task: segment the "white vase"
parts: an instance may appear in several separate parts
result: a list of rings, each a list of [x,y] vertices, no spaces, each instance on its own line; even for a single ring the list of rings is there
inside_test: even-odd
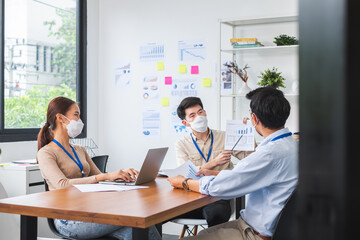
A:
[[[246,84],[245,82],[241,88],[240,87],[239,94],[241,95],[245,95],[251,91],[252,89],[248,86],[247,81]]]

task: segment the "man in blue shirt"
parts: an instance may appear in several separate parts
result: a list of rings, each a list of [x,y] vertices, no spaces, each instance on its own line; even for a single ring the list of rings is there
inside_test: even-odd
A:
[[[290,105],[281,91],[270,87],[261,87],[250,92],[246,96],[250,101],[251,121],[255,129],[264,139],[255,152],[243,159],[231,170],[214,171],[210,170],[204,170],[197,173],[206,175],[199,180],[185,179],[182,175],[168,179],[172,186],[176,188],[181,188],[206,194],[222,199],[230,199],[246,195],[246,208],[241,210],[239,219],[225,223],[203,230],[196,236],[189,239],[261,239],[270,240],[275,230],[276,222],[285,203],[295,188],[298,180],[298,145],[296,140],[291,136],[291,132],[285,127],[285,123],[290,113]]]

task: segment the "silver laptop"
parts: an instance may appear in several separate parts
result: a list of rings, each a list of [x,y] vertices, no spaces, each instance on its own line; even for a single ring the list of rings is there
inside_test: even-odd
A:
[[[168,147],[163,148],[149,149],[136,180],[133,182],[125,182],[127,181],[121,179],[113,180],[100,181],[99,183],[113,184],[126,185],[139,185],[153,181],[157,176],[158,172],[168,150]]]

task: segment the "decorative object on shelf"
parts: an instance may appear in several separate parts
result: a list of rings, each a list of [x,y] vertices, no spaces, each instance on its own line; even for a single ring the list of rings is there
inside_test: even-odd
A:
[[[257,47],[264,46],[259,42],[257,40],[257,38],[231,38],[230,41],[233,48],[246,48]]]
[[[285,35],[287,34],[282,34],[274,38],[275,40],[276,41],[272,41],[278,46],[293,45],[298,45],[298,39],[297,41],[296,37]]]
[[[284,88],[285,88],[284,81],[285,79],[282,75],[281,77],[281,72],[278,72],[278,69],[274,67],[272,69],[268,69],[263,72],[259,73],[262,75],[258,76],[261,80],[258,84],[260,86],[269,86],[273,87],[277,89],[281,87]]]
[[[251,68],[246,64],[242,69],[238,67],[237,63],[235,62],[230,61],[223,64],[223,65],[228,68],[227,73],[237,74],[236,75],[240,77],[240,78],[244,83],[244,84],[240,90],[239,94],[245,94],[251,91],[251,87],[250,89],[247,83],[248,81],[248,75],[246,69]]]

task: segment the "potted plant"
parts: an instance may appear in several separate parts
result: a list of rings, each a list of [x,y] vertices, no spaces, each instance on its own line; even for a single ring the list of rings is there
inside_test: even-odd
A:
[[[243,68],[239,68],[239,67],[236,62],[229,61],[224,64],[227,68],[227,73],[229,73],[236,74],[244,83],[243,87],[240,90],[240,94],[245,94],[252,90],[247,86],[248,79],[248,75],[246,69],[251,68],[246,64]]]
[[[263,72],[260,73],[260,76],[257,76],[262,80],[257,84],[260,86],[270,86],[276,88],[276,89],[281,88],[279,87],[285,88],[284,82],[285,78],[281,75],[283,73],[279,72],[278,73],[278,69],[274,67],[272,69],[268,69]]]
[[[291,45],[298,45],[298,41],[295,37],[286,35],[287,34],[282,34],[274,38],[275,40],[276,41],[272,41],[278,46]]]

